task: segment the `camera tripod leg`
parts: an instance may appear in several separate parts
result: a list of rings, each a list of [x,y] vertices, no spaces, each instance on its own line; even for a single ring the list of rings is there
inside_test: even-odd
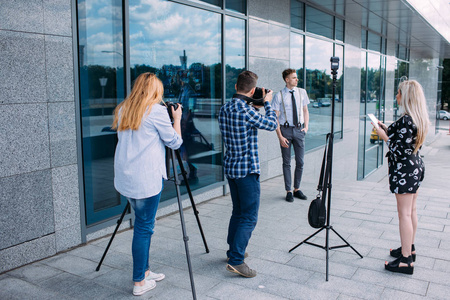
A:
[[[117,220],[117,225],[113,233],[101,259],[96,269],[96,271],[99,271],[103,261],[117,232],[120,226],[127,211],[129,211],[130,205],[130,204],[127,200],[127,204],[124,209],[118,221]]]
[[[289,254],[291,252],[304,243],[305,243],[310,239],[323,230],[326,227],[322,227],[313,234],[311,235],[301,242],[294,247],[289,250]]]
[[[201,235],[205,248],[206,253],[210,252],[208,247],[204,233],[202,227],[199,217],[199,213],[196,207],[190,187],[187,176],[186,177],[186,172],[184,168],[183,162],[179,150],[175,150],[175,152],[181,171],[189,197],[192,208],[199,228]]]
[[[181,199],[181,195],[179,187],[179,183],[175,160],[174,157],[174,150],[171,150],[170,152],[172,163],[175,184],[179,210],[180,217],[183,237],[183,239],[185,246],[186,257],[187,261],[190,279],[193,298],[194,300],[198,299],[196,297],[195,287],[192,269],[189,250],[188,243],[189,238],[187,235],[185,225],[183,209]],[[180,168],[183,170],[182,164],[180,164]],[[179,155],[179,153],[176,154]]]
[[[354,252],[360,256],[360,258],[363,258],[363,256],[354,248],[340,235],[331,227],[331,229],[339,238],[345,242],[347,246],[351,248]]]

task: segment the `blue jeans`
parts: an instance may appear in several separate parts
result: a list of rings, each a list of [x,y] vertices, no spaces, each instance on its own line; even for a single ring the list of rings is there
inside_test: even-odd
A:
[[[133,269],[133,282],[139,282],[145,279],[145,271],[149,270],[149,253],[152,233],[154,233],[155,218],[161,194],[161,192],[156,195],[148,198],[140,199],[127,198],[133,208],[135,213],[134,231],[132,245]]]
[[[243,178],[234,179],[228,178],[233,207],[229,225],[227,242],[229,245],[229,250],[226,252],[229,259],[228,263],[231,265],[238,265],[243,263],[245,251],[252,233],[257,223],[258,213],[260,201],[260,189],[259,174],[250,174]]]

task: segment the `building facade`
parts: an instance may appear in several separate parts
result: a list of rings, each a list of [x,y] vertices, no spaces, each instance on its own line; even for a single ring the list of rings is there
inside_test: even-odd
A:
[[[440,86],[443,58],[450,57],[450,27],[446,20],[450,9],[447,1],[361,0],[172,0],[58,0],[0,1],[0,130],[0,273],[55,254],[112,232],[127,202],[113,188],[113,158],[117,137],[111,127],[113,110],[127,95],[135,78],[143,72],[153,72],[162,80],[165,89],[164,100],[183,104],[183,145],[180,152],[196,202],[212,199],[227,192],[222,166],[223,147],[216,115],[221,106],[233,96],[237,75],[246,68],[259,74],[258,85],[278,91],[285,85],[280,73],[287,68],[296,68],[300,86],[306,89],[310,98],[310,123],[306,143],[305,177],[318,178],[325,137],[331,126],[331,104],[335,105],[335,140],[334,175],[359,180],[376,180],[386,174],[383,144],[371,135],[372,127],[365,114],[372,113],[389,124],[401,115],[395,101],[396,87],[403,76],[418,80],[425,89],[432,126],[427,141],[435,140],[438,124],[435,111],[440,107]],[[259,139],[262,180],[281,175],[281,154],[275,133],[260,132]],[[165,185],[158,216],[177,211],[175,187],[168,181]],[[330,56],[340,57],[340,66],[336,80],[336,94],[333,98]],[[132,223],[128,213],[121,228],[129,228]],[[186,183],[182,181],[181,190],[187,205]],[[280,185],[280,195],[285,193]]]

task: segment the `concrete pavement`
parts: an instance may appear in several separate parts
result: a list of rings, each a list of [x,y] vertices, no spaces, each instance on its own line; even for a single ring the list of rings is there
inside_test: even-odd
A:
[[[413,275],[394,274],[384,270],[384,260],[390,260],[389,249],[400,246],[395,198],[388,190],[387,175],[378,182],[341,180],[338,176],[333,176],[331,222],[335,230],[363,255],[363,260],[349,248],[331,250],[329,260],[329,282],[325,281],[325,250],[308,245],[302,245],[291,253],[287,251],[316,231],[307,224],[307,213],[309,202],[296,199],[294,203],[284,202],[283,181],[282,176],[261,182],[262,192],[259,221],[248,246],[249,257],[245,260],[250,267],[256,269],[259,274],[254,278],[242,278],[225,270],[227,225],[231,212],[231,201],[228,195],[197,205],[210,252],[206,254],[192,209],[185,210],[185,216],[196,289],[198,299],[442,299],[450,299],[450,204],[449,197],[450,173],[450,136],[442,132],[440,138],[422,150],[426,166],[425,180],[419,191],[418,206],[419,226],[416,238],[417,258]],[[94,271],[110,237],[103,238],[50,258],[4,273],[0,275],[0,299],[138,299],[132,295],[132,265],[131,248],[132,230],[126,230],[117,235],[99,273]],[[166,278],[155,289],[143,295],[140,299],[192,299],[191,289],[179,216],[175,214],[158,219],[150,253],[152,271],[166,273]],[[305,178],[302,189],[309,199],[313,199],[316,193],[317,178]],[[326,231],[322,231],[311,241],[324,245]],[[341,245],[342,241],[330,231],[330,245]]]

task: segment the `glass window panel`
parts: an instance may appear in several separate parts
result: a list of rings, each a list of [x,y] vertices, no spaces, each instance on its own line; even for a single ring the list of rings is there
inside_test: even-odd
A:
[[[401,45],[398,45],[398,53],[397,57],[400,59],[405,60],[407,60],[408,55],[407,54],[408,52],[406,47]]]
[[[226,71],[226,100],[230,99],[235,93],[235,85],[238,76],[245,68],[245,22],[244,20],[226,16],[225,19],[225,28],[226,32],[225,37],[225,49]]]
[[[366,49],[367,49],[367,30],[363,30],[365,29],[361,30],[361,48]]]
[[[246,0],[226,0],[226,9],[227,9],[242,13],[246,13]]]
[[[110,130],[113,118],[112,113],[116,105],[124,99],[123,45],[122,10],[122,3],[118,0],[109,2],[108,6],[93,0],[78,1],[79,63],[81,113],[82,131],[82,147],[87,226],[119,214],[123,209],[125,203],[115,189],[114,184],[113,159],[115,146],[117,142],[116,134]]]
[[[306,150],[311,149],[323,145],[325,141],[325,135],[331,131],[331,115],[332,81],[330,66],[330,57],[333,56],[333,43],[310,37],[305,37],[305,65],[306,71],[305,86],[311,102],[308,106],[310,116],[309,129],[306,139]]]
[[[359,142],[358,157],[358,180],[362,179],[367,176],[383,163],[382,158],[383,146],[374,130],[370,120],[366,114],[371,113],[375,115],[379,120],[384,121],[384,105],[385,101],[384,97],[385,67],[385,58],[378,54],[362,51],[361,54],[361,90]]]
[[[380,64],[380,55],[371,53],[367,53],[367,86],[366,95],[367,93],[366,102],[366,110],[365,114],[370,113],[374,114],[378,119],[383,120],[379,114],[381,94],[381,87],[382,79],[381,81],[382,74]]]
[[[135,79],[141,72],[154,71],[164,84],[164,100],[183,104],[182,133],[184,143],[180,150],[183,161],[184,167],[188,173],[190,186],[194,190],[223,180],[222,169],[222,141],[218,126],[217,116],[222,103],[221,28],[221,15],[211,12],[168,1],[158,0],[153,1],[137,0],[130,0],[130,47],[131,79]],[[163,202],[176,196],[174,185],[166,183],[161,198]],[[181,186],[181,192],[186,193],[185,187]]]
[[[400,81],[403,76],[406,76],[406,78],[409,78],[409,63],[403,61],[397,60],[397,66],[395,71],[394,96],[394,102],[393,100],[394,105],[393,106],[394,110],[393,119],[394,121],[398,119],[400,117],[398,104],[395,100],[395,99]]]
[[[382,36],[381,43],[381,52],[382,54],[386,54],[386,38],[383,38]]]
[[[365,150],[364,152],[365,146],[365,141],[364,137],[365,131],[365,122],[360,119],[359,126],[358,148],[358,153],[357,174],[357,179],[360,180],[364,179],[364,160]]]
[[[336,13],[340,14],[341,15],[345,15],[345,0],[336,0],[336,7],[335,9]]]
[[[309,2],[311,2],[328,9],[329,10],[334,11],[334,0],[309,0]]]
[[[342,118],[343,112],[343,84],[344,78],[343,74],[344,68],[343,69],[344,63],[344,46],[335,44],[335,52],[334,56],[339,57],[340,61],[339,62],[339,67],[337,76],[335,96],[335,117],[334,130],[336,135],[335,138],[342,138],[342,128],[343,122]]]
[[[336,18],[335,19],[335,39],[339,41],[344,41],[344,22],[342,19]]]
[[[360,103],[360,114],[361,116],[365,116],[365,105],[367,98],[366,92],[367,84],[367,70],[366,66],[367,62],[367,54],[364,50],[361,53],[361,82]]]
[[[368,10],[364,8],[362,8],[361,19],[362,17],[361,21],[361,25],[364,27],[367,27],[368,23]]]
[[[369,12],[368,27],[370,29],[378,33],[381,33],[382,25],[382,19],[377,15],[371,12]]]
[[[306,6],[306,31],[319,35],[324,36],[328,38],[333,39],[334,27],[334,17],[330,15],[309,6]]]
[[[379,149],[378,145],[368,149],[365,154],[365,165],[364,174],[365,178],[367,176],[375,170],[377,169],[378,165],[378,153]],[[372,128],[371,124],[369,127]]]
[[[222,2],[223,4],[222,0],[190,0],[190,1],[202,3],[205,3],[209,5],[215,6],[222,7]]]
[[[298,86],[304,88],[304,74],[303,51],[303,42],[304,36],[296,33],[291,32],[290,45],[290,67],[296,70],[298,78],[299,79]]]
[[[291,3],[291,26],[298,29],[303,30],[304,30],[304,3],[297,0],[292,0]]]
[[[381,51],[381,36],[380,36],[369,31],[368,34],[368,36],[367,49],[379,52]]]

